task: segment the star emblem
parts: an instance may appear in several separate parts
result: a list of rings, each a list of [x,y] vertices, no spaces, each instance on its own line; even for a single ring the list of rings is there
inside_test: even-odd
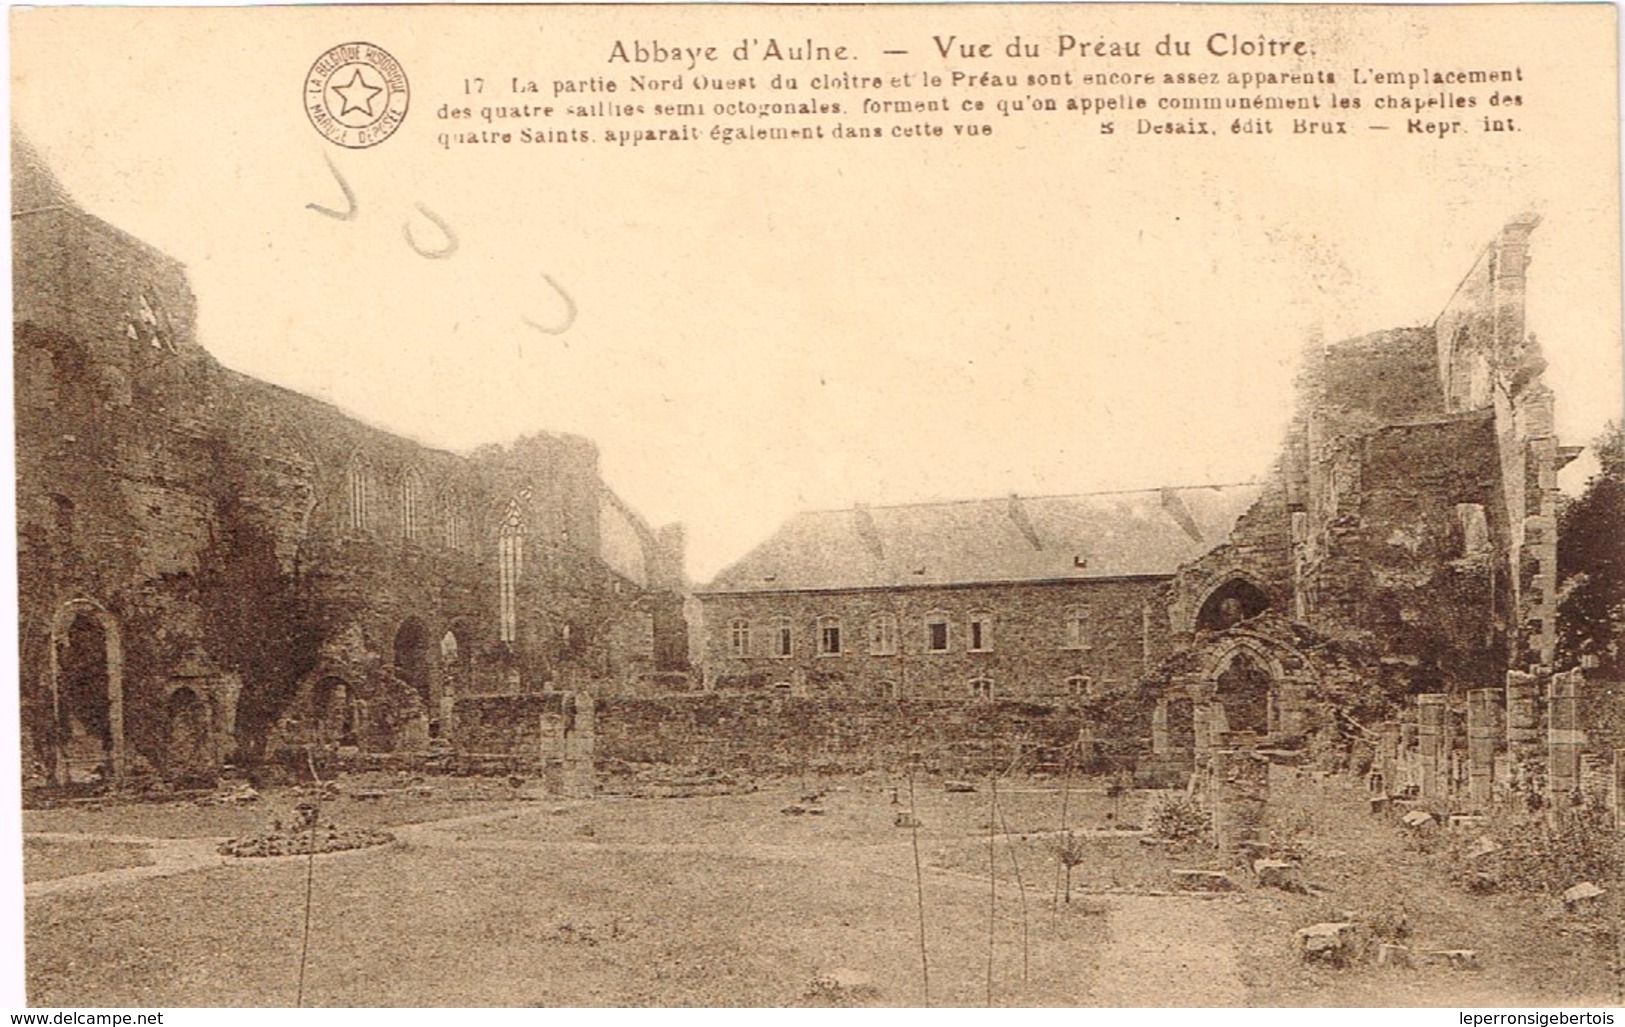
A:
[[[343,117],[355,112],[360,112],[370,118],[375,116],[372,105],[377,95],[384,92],[383,88],[370,85],[364,79],[360,68],[356,68],[348,84],[332,87],[333,91],[338,94],[343,102],[338,117]]]

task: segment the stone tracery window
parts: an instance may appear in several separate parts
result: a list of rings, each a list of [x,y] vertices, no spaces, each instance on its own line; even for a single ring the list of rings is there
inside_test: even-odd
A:
[[[426,526],[427,509],[424,502],[425,488],[421,473],[414,467],[409,467],[403,475],[401,486],[401,519],[402,537],[408,541],[419,541]]]
[[[347,491],[349,514],[349,526],[353,531],[364,532],[371,530],[372,520],[371,504],[373,489],[372,470],[365,458],[358,455],[351,460],[347,473]]]
[[[499,627],[501,641],[511,643],[517,640],[517,588],[523,565],[523,544],[525,533],[525,524],[518,500],[512,500],[509,505],[499,526],[498,537],[499,563]]]

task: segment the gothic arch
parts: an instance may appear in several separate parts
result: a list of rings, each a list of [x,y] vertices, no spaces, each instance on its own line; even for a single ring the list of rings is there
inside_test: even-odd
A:
[[[89,657],[94,665],[97,653],[79,653],[73,637],[75,625],[83,615],[100,631],[102,638],[100,657],[101,673],[105,678],[105,726],[104,744],[108,767],[113,781],[121,781],[124,775],[123,673],[124,659],[121,632],[116,618],[99,603],[88,599],[72,599],[59,606],[50,623],[45,684],[51,697],[52,723],[53,779],[62,786],[69,783],[67,744],[70,740],[73,717],[88,715],[99,724],[103,716],[95,694],[63,695],[71,683],[64,680],[63,658]],[[75,710],[72,706],[94,704],[94,710]]]
[[[1272,605],[1271,592],[1252,576],[1236,569],[1232,569],[1215,576],[1212,585],[1204,591],[1197,604],[1191,629],[1195,631],[1224,631],[1269,609]]]

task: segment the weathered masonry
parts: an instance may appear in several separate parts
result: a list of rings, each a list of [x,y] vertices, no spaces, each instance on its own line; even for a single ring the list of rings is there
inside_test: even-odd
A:
[[[1179,567],[1222,542],[1260,493],[1258,486],[1233,486],[881,507],[802,514],[696,594],[703,605],[706,684],[720,690],[771,690],[800,695],[957,700],[1026,699],[1075,700],[1126,689],[1166,657],[1176,641],[1169,609],[1170,586]]]
[[[1175,767],[1215,747],[1250,742],[1289,743],[1318,732],[1382,737],[1389,784],[1434,792],[1454,777],[1486,796],[1493,772],[1510,788],[1521,756],[1517,731],[1498,737],[1497,725],[1519,723],[1532,734],[1541,715],[1533,697],[1555,686],[1557,473],[1579,450],[1559,445],[1553,429],[1553,395],[1540,379],[1546,364],[1524,321],[1526,274],[1534,218],[1509,223],[1485,249],[1431,326],[1384,331],[1311,353],[1300,384],[1298,414],[1264,493],[1227,543],[1180,570],[1171,609],[1190,632],[1187,644],[1144,682],[1147,697],[1155,697],[1154,750]],[[1244,600],[1233,623],[1205,623],[1198,612],[1207,599],[1228,587]],[[1477,741],[1456,750],[1440,741],[1459,720],[1471,720]],[[1425,758],[1400,760],[1423,734]],[[1540,789],[1525,773],[1521,787]]]
[[[812,697],[1038,703],[1077,708],[1089,737],[1140,754],[1142,777],[1179,780],[1216,750],[1325,742],[1344,750],[1385,738],[1388,770],[1415,785],[1425,773],[1399,725],[1471,720],[1473,743],[1435,751],[1435,763],[1465,785],[1543,788],[1544,747],[1523,754],[1518,739],[1541,729],[1572,747],[1578,727],[1554,726],[1571,705],[1555,674],[1557,473],[1579,450],[1559,445],[1553,429],[1553,393],[1540,381],[1545,363],[1524,321],[1526,271],[1535,218],[1508,223],[1480,256],[1433,322],[1315,348],[1304,364],[1297,405],[1282,451],[1264,480],[1252,485],[857,509],[801,514],[696,594],[704,610],[701,651],[707,688]],[[1553,777],[1579,779],[1568,750],[1560,747]]]
[[[436,736],[452,746],[476,748],[514,732],[503,717],[533,720],[531,705],[504,698],[553,691],[599,695],[638,690],[649,677],[687,666],[681,528],[652,529],[605,486],[590,441],[541,433],[465,456],[434,450],[362,424],[326,404],[222,368],[196,338],[194,298],[180,264],[78,208],[37,160],[21,147],[13,153],[14,300],[22,730],[25,774],[31,781],[107,782],[157,774],[175,781],[211,778],[225,761],[255,760],[310,743],[375,751],[422,749]]]

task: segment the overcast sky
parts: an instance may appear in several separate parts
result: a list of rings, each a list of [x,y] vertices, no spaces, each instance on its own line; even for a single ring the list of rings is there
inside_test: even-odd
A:
[[[292,98],[311,59],[358,26],[304,19],[269,34],[250,19],[217,17],[203,25],[159,18],[87,32],[87,23],[19,24],[13,57],[15,121],[86,209],[185,262],[198,298],[201,341],[223,364],[331,401],[362,420],[457,451],[539,429],[580,433],[598,442],[606,481],[651,522],[688,525],[690,575],[703,582],[801,508],[1256,480],[1267,471],[1290,411],[1292,377],[1304,342],[1430,322],[1498,227],[1525,208],[1542,212],[1530,275],[1531,325],[1546,347],[1564,442],[1586,442],[1621,405],[1611,82],[1577,56],[1537,69],[1550,103],[1519,138],[1431,143],[1394,136],[1351,143],[1222,138],[1200,146],[1174,140],[1102,139],[1067,122],[996,121],[994,140],[618,148],[441,149],[435,110],[470,70],[534,66],[536,55],[449,22],[382,36],[413,78],[414,106],[397,138],[363,152],[324,143]],[[459,250],[448,260],[424,260],[402,240],[406,221],[426,243],[438,239],[420,203],[455,230]],[[307,203],[344,206],[328,157],[356,193],[357,218],[343,223],[308,211]],[[549,280],[566,291],[578,314],[567,333],[547,336],[524,322],[558,323],[567,308]],[[1401,26],[1388,42],[1430,53]]]

